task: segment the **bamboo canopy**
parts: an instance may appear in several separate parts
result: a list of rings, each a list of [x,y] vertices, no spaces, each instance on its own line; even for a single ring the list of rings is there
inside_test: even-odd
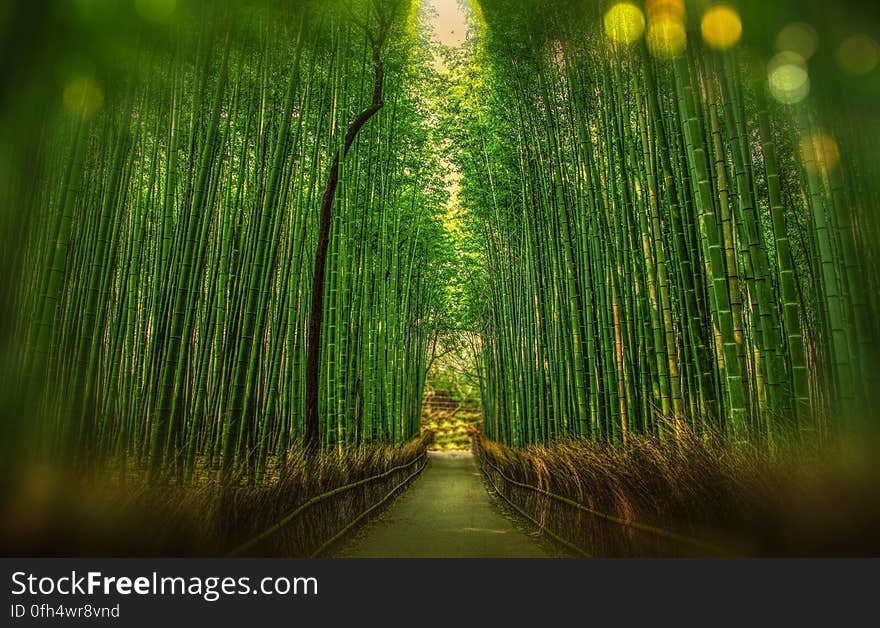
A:
[[[681,429],[730,443],[780,448],[870,425],[878,399],[880,139],[877,15],[855,7],[847,27],[823,19],[824,3],[684,0],[471,0],[467,38],[457,48],[432,46],[424,24],[428,6],[414,0],[208,1],[134,3],[59,3],[50,19],[18,7],[3,24],[53,44],[51,60],[26,49],[0,66],[0,198],[5,206],[2,257],[11,279],[3,283],[2,361],[13,385],[38,410],[6,424],[11,444],[27,433],[40,450],[87,464],[102,459],[149,470],[153,478],[191,479],[202,471],[260,480],[302,443],[329,451],[372,442],[401,443],[419,434],[423,390],[439,344],[471,354],[488,437],[516,446],[575,437],[625,445],[631,434],[674,440]]]

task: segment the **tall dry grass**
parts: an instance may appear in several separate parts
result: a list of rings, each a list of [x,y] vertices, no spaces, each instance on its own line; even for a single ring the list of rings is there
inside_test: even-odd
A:
[[[516,450],[484,438],[475,438],[475,450],[483,470],[501,492],[541,526],[594,556],[880,556],[880,469],[873,452],[880,451],[871,442],[818,450],[799,458],[754,449],[738,448],[702,439],[683,429],[678,440],[631,437],[625,446],[612,446],[591,440],[570,440]],[[619,521],[602,518],[503,479],[502,475],[562,496]]]
[[[415,461],[425,453],[433,435],[427,433],[400,446],[370,445],[309,457],[303,450],[291,450],[284,464],[257,486],[243,481],[221,484],[204,475],[193,484],[147,482],[145,473],[73,475],[56,466],[43,464],[21,469],[0,506],[0,551],[1,555],[86,556],[222,556],[275,524],[302,503],[325,492]],[[246,555],[277,556],[306,556],[403,481],[421,464],[417,463],[381,479],[341,493],[311,506],[268,538],[248,549]]]

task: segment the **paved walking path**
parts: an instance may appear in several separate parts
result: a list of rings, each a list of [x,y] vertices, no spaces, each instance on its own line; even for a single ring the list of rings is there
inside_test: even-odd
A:
[[[508,518],[500,512],[487,494],[474,458],[469,451],[429,452],[430,462],[416,482],[359,535],[340,550],[336,556],[348,557],[547,557],[551,555],[536,540],[516,528]]]

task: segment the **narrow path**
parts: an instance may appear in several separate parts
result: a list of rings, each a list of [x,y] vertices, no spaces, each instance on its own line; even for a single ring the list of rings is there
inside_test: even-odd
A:
[[[479,470],[471,452],[457,451],[453,452],[431,452],[429,465],[418,480],[379,517],[336,555],[342,557],[548,557],[552,554],[534,539],[518,529],[492,502],[484,487]]]

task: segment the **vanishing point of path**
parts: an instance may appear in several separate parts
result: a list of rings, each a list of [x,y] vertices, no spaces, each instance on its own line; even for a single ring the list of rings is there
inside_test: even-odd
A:
[[[336,555],[343,557],[547,557],[553,555],[534,539],[515,527],[490,499],[482,482],[481,475],[471,452],[456,451],[452,452],[429,452],[430,462],[416,482],[359,535]]]

